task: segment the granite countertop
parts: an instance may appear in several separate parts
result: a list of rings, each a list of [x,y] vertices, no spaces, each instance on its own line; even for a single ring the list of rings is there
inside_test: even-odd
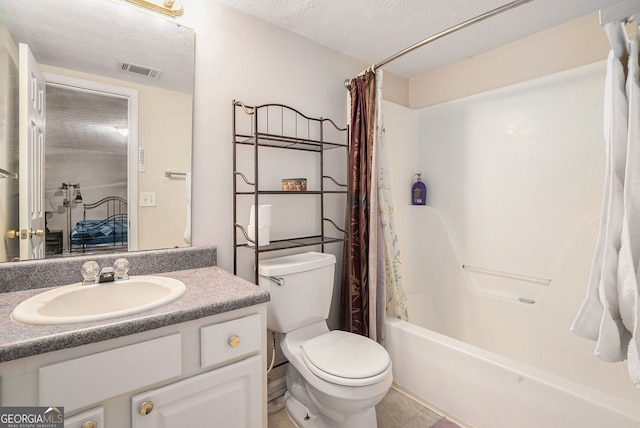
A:
[[[8,361],[44,353],[111,339],[218,314],[266,302],[270,299],[268,292],[216,266],[164,273],[157,275],[179,279],[185,283],[186,291],[180,298],[163,306],[134,315],[88,323],[59,326],[34,326],[22,324],[11,320],[10,315],[15,306],[30,297],[46,290],[41,289],[17,291],[1,294],[0,305],[0,362]]]

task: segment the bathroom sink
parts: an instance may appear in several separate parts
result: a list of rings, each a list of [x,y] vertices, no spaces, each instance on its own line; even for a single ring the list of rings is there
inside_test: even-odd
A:
[[[36,295],[20,303],[12,312],[11,318],[16,321],[27,324],[38,325],[63,325],[97,321],[135,314],[164,305],[180,297],[185,291],[185,284],[177,279],[155,276],[132,276],[128,280],[87,285],[76,283],[55,288]]]

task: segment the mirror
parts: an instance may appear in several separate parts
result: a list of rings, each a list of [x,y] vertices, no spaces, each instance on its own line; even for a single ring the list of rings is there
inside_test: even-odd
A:
[[[137,119],[137,124],[115,115],[117,123],[109,124],[104,116],[83,115],[81,121],[83,132],[66,135],[68,144],[58,142],[53,151],[45,139],[44,197],[41,202],[46,219],[57,231],[46,234],[47,258],[107,249],[97,246],[71,250],[73,227],[86,217],[94,221],[111,216],[105,211],[96,210],[95,215],[83,213],[83,208],[108,196],[126,196],[128,221],[136,227],[129,229],[128,249],[139,250],[188,246],[190,241],[188,196],[191,165],[192,119],[195,43],[195,31],[121,0],[96,0],[88,3],[84,0],[0,0],[0,238],[0,262],[19,258],[19,202],[33,196],[22,190],[23,178],[10,175],[19,171],[18,43],[27,44],[47,81],[46,87],[55,89],[45,110],[51,109],[52,120],[46,122],[45,135],[59,135],[72,119],[63,119],[52,110],[63,111],[81,103],[76,99],[65,107],[63,100],[73,98],[56,90],[89,86],[121,88],[123,92],[136,94],[135,100],[124,95],[125,104],[138,111],[128,115]],[[103,153],[90,160],[76,155],[86,147],[102,145],[101,129],[119,137],[120,144],[127,146],[126,156],[126,186],[122,185],[122,174],[107,175],[106,181],[118,182],[121,190],[104,191],[105,185],[89,185],[110,150],[103,146],[95,153]],[[78,93],[103,95],[99,91],[83,89]],[[50,152],[58,159],[46,159]],[[69,159],[66,165],[60,158]]]

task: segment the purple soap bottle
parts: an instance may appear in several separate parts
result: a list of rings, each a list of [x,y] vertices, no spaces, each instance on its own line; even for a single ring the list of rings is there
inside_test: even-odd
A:
[[[421,177],[421,173],[416,173],[417,177],[416,181],[412,187],[412,205],[426,205],[427,190],[425,185],[422,181]]]

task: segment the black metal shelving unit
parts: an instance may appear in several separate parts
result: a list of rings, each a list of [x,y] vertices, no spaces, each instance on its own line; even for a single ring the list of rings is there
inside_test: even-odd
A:
[[[253,251],[255,272],[254,283],[258,283],[259,276],[257,268],[261,253],[310,246],[321,246],[321,251],[325,251],[325,245],[345,242],[347,238],[347,231],[325,215],[325,199],[326,195],[347,194],[346,185],[325,174],[324,158],[327,150],[344,150],[345,160],[348,155],[348,128],[340,128],[330,119],[309,117],[295,109],[281,104],[268,104],[256,106],[249,106],[240,101],[233,100],[233,220],[234,274],[238,274],[238,254],[241,249]],[[317,195],[320,199],[320,235],[290,237],[286,239],[273,240],[267,245],[257,245],[259,234],[258,206],[262,195],[278,195],[284,197],[294,197],[302,195]],[[260,151],[264,148],[313,152],[319,155],[319,190],[289,191],[261,188],[259,183]],[[254,240],[250,240],[248,232],[238,220],[238,206],[243,203],[255,206]],[[238,171],[239,146],[252,146],[244,152],[245,156],[253,156],[253,178],[247,178],[248,171]],[[328,189],[326,183],[330,181],[334,190]],[[239,190],[238,183],[243,183],[244,190]]]

